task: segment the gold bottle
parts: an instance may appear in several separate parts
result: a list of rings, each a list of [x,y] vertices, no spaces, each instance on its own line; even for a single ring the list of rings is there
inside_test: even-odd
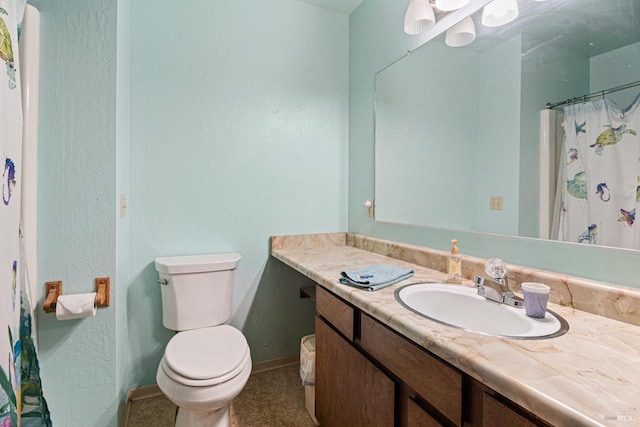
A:
[[[448,278],[446,282],[456,284],[462,284],[462,273],[461,258],[459,254],[459,250],[457,247],[457,241],[455,238],[452,242],[453,247],[452,247],[448,262]]]

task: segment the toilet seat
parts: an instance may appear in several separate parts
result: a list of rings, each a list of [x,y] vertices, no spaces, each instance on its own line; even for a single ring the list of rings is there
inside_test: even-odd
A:
[[[171,339],[167,345],[161,365],[167,376],[182,384],[195,387],[216,385],[230,380],[237,376],[251,362],[249,348],[245,338],[240,331],[228,325],[217,326],[180,332]]]

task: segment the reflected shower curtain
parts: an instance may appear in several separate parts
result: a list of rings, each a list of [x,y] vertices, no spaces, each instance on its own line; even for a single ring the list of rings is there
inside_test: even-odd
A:
[[[0,223],[0,427],[33,426],[51,426],[49,412],[42,393],[36,350],[31,328],[31,308],[26,274],[24,250],[21,246],[19,227],[20,221],[21,187],[20,178],[22,154],[22,113],[17,35],[26,0],[0,0],[0,81],[0,154],[4,165],[0,185],[2,192]]]
[[[559,213],[558,239],[573,242],[640,249],[640,232],[634,220],[640,199],[640,107],[640,94],[628,108],[622,109],[608,99],[565,106],[564,128],[565,138],[562,151],[564,158],[560,160],[558,203],[555,210]]]

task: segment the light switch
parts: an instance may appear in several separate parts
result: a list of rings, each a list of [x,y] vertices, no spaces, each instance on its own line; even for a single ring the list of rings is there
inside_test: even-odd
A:
[[[119,214],[120,218],[124,218],[126,215],[126,211],[127,207],[126,202],[126,195],[123,193],[120,194]]]

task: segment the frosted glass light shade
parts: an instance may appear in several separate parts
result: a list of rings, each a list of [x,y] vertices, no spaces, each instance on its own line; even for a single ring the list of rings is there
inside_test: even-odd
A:
[[[432,7],[427,0],[411,0],[405,16],[404,31],[408,34],[414,35],[424,33],[433,27],[436,21],[434,12]]]
[[[456,10],[465,6],[470,3],[471,0],[435,0],[435,7],[440,10],[445,11],[451,11]]]
[[[482,20],[482,24],[489,27],[497,27],[508,23],[514,20],[518,16],[519,12],[517,0],[495,0],[483,7]]]
[[[453,47],[460,47],[465,46],[473,42],[476,37],[476,32],[475,25],[471,17],[467,17],[447,30],[445,40],[446,45]]]

